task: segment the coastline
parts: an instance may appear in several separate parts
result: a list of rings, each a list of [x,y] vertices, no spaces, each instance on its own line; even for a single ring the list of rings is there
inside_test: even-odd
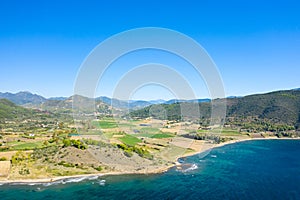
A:
[[[170,168],[175,167],[181,165],[178,161],[179,158],[184,158],[203,153],[210,151],[215,148],[222,147],[227,145],[232,144],[248,141],[263,140],[300,140],[300,138],[285,138],[270,137],[266,138],[246,138],[228,141],[223,143],[217,144],[215,144],[207,148],[202,149],[199,151],[189,153],[178,157],[176,161],[174,164],[160,168],[151,171],[143,172],[108,172],[104,173],[86,174],[74,175],[70,176],[66,176],[50,177],[38,179],[29,179],[7,180],[0,180],[0,186],[4,184],[34,184],[53,183],[70,179],[82,179],[82,180],[96,177],[96,178],[105,176],[116,175],[137,174],[146,174],[144,175],[153,174],[158,174],[163,173],[169,170]]]

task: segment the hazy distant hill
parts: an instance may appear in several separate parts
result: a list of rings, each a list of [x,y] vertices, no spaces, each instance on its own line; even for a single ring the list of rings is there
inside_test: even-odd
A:
[[[212,100],[208,99],[199,99],[185,100],[175,99],[167,100],[169,101],[158,99],[160,100],[151,100],[147,101],[143,100],[131,100],[129,101],[114,99],[115,98],[103,97],[104,96],[96,98],[96,100],[100,100],[105,103],[114,107],[119,108],[127,108],[132,109],[134,110],[139,109],[155,104],[169,104],[187,102],[191,102],[195,103],[204,102],[209,102]]]
[[[79,95],[75,95],[68,98],[61,98],[63,99],[57,98],[52,98],[44,102],[40,105],[40,108],[44,110],[56,111],[67,112],[71,113],[72,111],[74,99],[76,99],[76,103],[77,102],[81,105],[90,105],[91,102],[93,102],[93,99],[85,97]],[[90,108],[85,111],[92,111],[93,109],[94,108]]]
[[[163,104],[167,104],[182,103],[196,103],[209,102],[212,100],[207,98],[205,99],[193,99],[189,100],[173,99],[169,100],[164,102]]]
[[[111,114],[112,110],[111,106],[101,101],[93,99],[94,98],[89,98],[78,95],[74,95],[70,97],[60,100],[56,100],[54,99],[48,100],[40,105],[39,106],[40,109],[45,110],[61,113],[71,113],[77,111],[79,111],[85,113],[92,113],[95,111],[99,112],[103,114]],[[75,109],[77,110],[73,110],[73,108]]]
[[[28,92],[19,92],[15,94],[7,92],[2,94],[0,91],[0,98],[4,98],[9,100],[13,102],[18,105],[29,107],[54,110],[52,108],[59,109],[59,108],[66,109],[72,109],[72,100],[69,100],[74,96],[68,97],[56,97],[46,98],[42,96]],[[135,110],[139,109],[155,104],[172,104],[178,102],[209,102],[211,99],[204,99],[182,100],[173,99],[168,101],[162,100],[152,100],[148,101],[142,100],[131,100],[127,101],[103,96],[99,96],[101,97],[94,98],[98,105],[100,101],[108,105],[118,109],[130,109]],[[90,98],[85,97],[81,97],[85,100],[87,100]],[[92,100],[94,99],[89,99]]]
[[[48,100],[65,100],[69,98],[67,97],[52,97],[48,98]]]
[[[0,98],[4,98],[9,100],[19,105],[32,104],[37,105],[35,104],[40,104],[46,101],[47,99],[39,95],[30,93],[31,92],[22,92],[14,93],[16,94],[5,92],[7,93],[1,93],[0,91]]]
[[[139,109],[147,106],[152,105],[152,103],[148,101],[138,100],[132,100],[128,101],[115,99],[116,98],[111,98],[103,96],[96,98],[96,100],[101,101],[109,105],[111,105],[115,108],[126,109]]]

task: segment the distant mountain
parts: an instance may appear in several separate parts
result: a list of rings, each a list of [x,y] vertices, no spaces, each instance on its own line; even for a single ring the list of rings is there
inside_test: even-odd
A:
[[[55,111],[68,112],[72,112],[73,104],[75,98],[78,105],[75,106],[80,106],[84,107],[87,105],[91,105],[91,102],[92,104],[94,100],[90,98],[85,97],[78,95],[74,95],[68,98],[53,98],[48,100],[44,102],[40,105],[40,108],[44,110]],[[93,108],[88,108],[90,109],[86,109],[89,111],[93,110]]]
[[[139,109],[155,104],[169,104],[185,102],[197,103],[204,102],[209,102],[212,100],[208,99],[200,99],[184,100],[180,100],[174,99],[166,101],[164,100],[158,99],[160,100],[152,100],[148,101],[144,100],[129,100],[129,101],[114,99],[116,98],[111,98],[103,96],[96,98],[96,100],[101,101],[116,108],[125,109],[125,108],[130,109],[136,110]]]
[[[198,103],[209,102],[212,100],[207,98],[205,99],[194,99],[188,100],[172,99],[167,101],[163,104],[167,104],[182,103]]]
[[[76,95],[69,97],[54,97],[47,99],[39,95],[28,92],[19,92],[15,94],[9,93],[0,93],[0,99],[5,98],[15,103],[15,104],[33,108],[38,108],[43,110],[63,112],[64,113],[72,113],[74,98],[76,98],[78,104],[79,103],[80,108],[91,113],[94,109],[94,100],[95,102],[95,107],[98,112],[111,114],[112,109],[122,110],[127,109],[138,111],[132,113],[132,115],[143,117],[147,114],[151,105],[158,104],[165,106],[163,107],[173,116],[170,118],[179,118],[180,110],[178,106],[181,103],[192,104],[198,103],[201,108],[201,114],[204,116],[209,116],[211,99],[194,99],[190,100],[174,99],[166,101],[161,99],[148,101],[142,100],[131,100],[127,101],[101,96],[94,99]],[[278,91],[265,94],[259,94],[240,97],[231,96],[226,98],[227,104],[227,117],[240,117],[255,116],[262,119],[268,119],[279,122],[291,124],[300,123],[300,99],[299,101],[300,88],[295,88],[297,89],[282,91]],[[91,108],[91,102],[93,106]]]
[[[96,98],[96,101],[102,101],[102,102],[115,108],[126,109],[138,109],[151,105],[152,103],[148,101],[140,100],[132,100],[128,101],[115,99],[116,98],[111,98],[103,96]]]
[[[48,98],[48,100],[65,100],[69,98],[67,97],[52,97]]]
[[[149,100],[148,102],[152,104],[162,104],[166,102],[166,100],[160,99],[156,100]]]
[[[33,104],[35,105],[40,104],[46,101],[47,101],[47,99],[39,95],[30,93],[31,92],[22,92],[14,93],[16,94],[5,92],[7,93],[0,93],[0,98],[4,98],[9,100],[13,102],[18,105]]]
[[[225,98],[229,99],[236,98],[241,98],[243,96],[229,96]]]

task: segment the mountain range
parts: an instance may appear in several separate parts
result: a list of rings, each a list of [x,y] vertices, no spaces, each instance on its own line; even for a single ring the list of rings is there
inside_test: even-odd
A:
[[[47,99],[39,95],[30,93],[31,92],[23,91],[21,92],[15,93],[15,94],[7,92],[5,93],[1,93],[0,91],[0,98],[5,99],[7,99],[18,105],[33,104],[40,104],[46,101],[47,101]]]
[[[152,101],[126,101],[105,97],[99,97],[95,99],[85,97],[77,95],[72,96],[68,98],[55,98],[47,99],[41,96],[27,92],[20,92],[15,94],[7,93],[0,93],[0,118],[13,118],[23,116],[28,116],[34,110],[25,108],[23,107],[38,108],[45,111],[59,111],[59,113],[71,113],[74,99],[83,104],[92,105],[87,102],[94,101],[98,112],[104,114],[112,114],[112,109],[127,108],[131,109],[130,116],[133,117],[145,118],[152,114],[154,118],[161,118],[160,113],[154,110],[163,108],[168,120],[180,120],[181,116],[181,104],[190,105],[188,104],[198,105],[201,114],[201,118],[205,120],[210,118],[211,108],[210,99],[176,100],[177,99],[166,101],[162,100]],[[286,124],[300,129],[300,89],[289,90],[277,91],[264,94],[256,94],[243,97],[232,97],[224,99],[218,99],[214,101],[226,101],[227,109],[227,122],[233,119],[234,123],[242,124],[248,121],[258,124],[264,124],[268,123],[277,124]],[[86,107],[86,112],[93,112],[93,107]],[[151,106],[154,104],[160,104],[157,108]],[[192,114],[193,110],[190,111]]]
[[[70,99],[73,97],[56,97],[46,98],[37,94],[33,94],[29,92],[22,91],[14,94],[9,92],[3,93],[0,92],[0,99],[4,98],[9,100],[14,103],[18,105],[29,107],[38,107],[43,106],[48,108],[53,107],[72,108],[72,104],[70,104]],[[95,98],[95,101],[104,103],[115,108],[124,109],[131,109],[135,110],[139,109],[155,104],[169,104],[187,102],[198,102],[196,103],[205,102],[210,102],[210,99],[204,99],[182,100],[175,99],[167,100],[161,100],[163,99],[146,101],[144,100],[128,100],[130,101],[116,99],[103,96]],[[87,99],[89,98],[83,97]]]

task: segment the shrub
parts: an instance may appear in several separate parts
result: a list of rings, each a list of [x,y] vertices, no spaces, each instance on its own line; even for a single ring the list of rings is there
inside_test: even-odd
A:
[[[6,157],[2,157],[1,156],[0,161],[7,161],[7,158]]]
[[[128,150],[124,150],[124,155],[128,157],[132,157],[133,155],[132,151]]]
[[[96,167],[93,168],[98,171],[102,171],[104,169],[100,166]]]

